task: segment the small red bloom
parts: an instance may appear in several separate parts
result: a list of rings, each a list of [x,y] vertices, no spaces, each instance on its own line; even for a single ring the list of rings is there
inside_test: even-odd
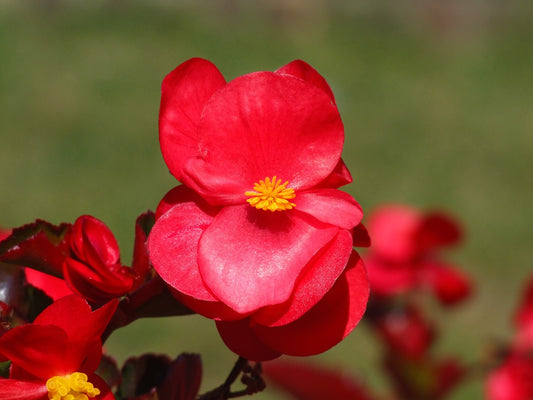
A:
[[[121,264],[119,247],[113,234],[103,222],[91,216],[81,216],[75,221],[70,238],[71,255],[64,260],[63,273],[65,279],[73,290],[94,303],[101,304],[113,298],[122,296],[132,288],[134,281],[134,270]]]
[[[448,305],[461,301],[470,295],[472,283],[465,273],[441,260],[438,254],[440,249],[460,243],[462,235],[460,228],[453,219],[443,213],[428,213],[424,214],[415,209],[406,206],[394,205],[381,207],[371,214],[369,220],[368,227],[372,241],[371,251],[365,257],[372,289],[377,296],[390,297],[420,287],[428,287],[443,304]]]
[[[138,217],[135,227],[135,241],[132,268],[125,266],[121,263],[118,244],[112,232],[103,222],[91,216],[85,215],[78,218],[73,225],[65,223],[57,227],[43,220],[14,229],[12,234],[0,243],[0,261],[27,267],[25,271],[27,280],[30,284],[40,289],[54,300],[76,292],[89,300],[92,304],[101,305],[113,298],[120,297],[137,289],[146,279],[151,269],[146,246],[147,233],[153,223],[153,213],[147,212]]]
[[[92,312],[85,299],[75,295],[70,295],[57,301],[44,310],[33,323],[13,328],[0,337],[0,361],[11,360],[10,379],[0,379],[0,398],[8,400],[25,400],[64,399],[66,395],[84,393],[90,398],[101,400],[115,399],[106,384],[94,372],[100,361],[102,351],[100,337],[111,318],[118,304],[117,299]]]
[[[369,293],[365,268],[353,248],[352,230],[361,222],[363,214],[357,202],[349,195],[336,189],[352,180],[340,156],[344,138],[343,126],[328,83],[312,67],[301,61],[295,61],[274,72],[256,72],[239,77],[228,83],[213,64],[203,59],[192,59],[177,67],[163,81],[159,126],[161,150],[171,173],[184,184],[170,191],[161,202],[156,213],[157,220],[149,237],[150,260],[159,274],[174,290],[177,297],[193,310],[218,321],[217,326],[224,341],[233,351],[249,359],[260,360],[275,358],[281,354],[306,355],[322,352],[339,342],[356,326],[364,311]]]

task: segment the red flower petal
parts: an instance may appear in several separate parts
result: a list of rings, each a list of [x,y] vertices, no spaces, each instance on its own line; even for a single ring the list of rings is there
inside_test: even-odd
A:
[[[406,291],[418,285],[419,282],[418,277],[419,271],[413,264],[390,264],[385,262],[376,256],[368,255],[365,258],[372,293],[379,296],[394,296]]]
[[[245,202],[245,191],[252,190],[254,183],[266,178],[276,176],[283,181],[289,181],[288,187],[299,190],[313,187],[330,175],[340,158],[344,136],[342,123],[336,107],[322,90],[307,82],[289,75],[282,75],[269,72],[256,72],[235,79],[213,95],[204,110],[199,130],[199,146],[203,151],[200,157],[189,162],[184,169],[183,182],[200,194],[212,204],[220,205]]]
[[[56,300],[60,298],[74,293],[68,286],[65,280],[41,272],[30,268],[26,268],[24,269],[27,281],[33,286],[41,290],[54,300]]]
[[[177,204],[185,203],[190,202],[194,203],[202,209],[206,210],[211,207],[196,193],[191,189],[184,185],[180,185],[175,187],[165,194],[165,195],[158,205],[156,212],[156,219],[157,219]]]
[[[289,74],[307,81],[322,89],[330,98],[333,103],[335,103],[335,99],[332,91],[329,85],[325,79],[312,67],[307,63],[301,60],[295,60],[275,71],[276,73],[281,74]]]
[[[365,226],[361,223],[360,223],[352,230],[353,242],[354,247],[370,247],[371,245],[371,239],[367,230]]]
[[[251,327],[260,340],[268,346],[284,354],[298,356],[306,356],[324,352],[338,343],[352,331],[362,317],[365,311],[369,293],[368,279],[364,265],[357,253],[353,252],[346,271],[337,281],[333,287],[318,304],[296,321],[284,326],[276,327],[266,327],[258,325]]]
[[[300,362],[288,361],[282,359],[269,362],[262,364],[263,374],[271,381],[300,400],[322,400],[326,399],[343,400],[365,400],[374,399],[367,392],[365,388],[359,380],[355,377],[348,374],[346,370],[329,368]]]
[[[23,381],[11,379],[6,379],[0,378],[0,398],[3,400],[43,400],[48,398],[47,395],[48,391],[44,382],[38,381]]]
[[[73,225],[71,240],[72,249],[78,258],[92,265],[102,264],[106,266],[113,265],[120,263],[120,253],[117,241],[109,228],[101,221],[91,216],[85,215],[78,218]]]
[[[422,216],[414,209],[400,205],[390,205],[381,207],[372,213],[367,226],[372,240],[372,251],[388,261],[397,263],[408,262],[418,253],[418,247],[415,238],[418,233],[418,230]]]
[[[352,252],[352,239],[350,233],[344,230],[339,232],[333,240],[318,253],[315,256],[306,266],[301,278],[298,279],[297,284],[291,297],[288,301],[280,305],[268,306],[261,309],[252,315],[251,320],[261,325],[274,326],[286,325],[299,318],[317,304],[330,289],[345,268],[350,256]]]
[[[256,361],[265,361],[274,359],[282,355],[281,353],[265,345],[262,341],[258,340],[254,332],[250,327],[250,320],[247,318],[237,321],[217,321],[216,324],[219,334],[226,345],[235,353],[249,360]]]
[[[434,212],[424,216],[420,223],[419,229],[416,240],[417,240],[420,250],[425,251],[431,250],[437,247],[450,246],[459,243],[462,238],[462,232],[458,223],[449,216],[443,213]]]
[[[472,284],[470,278],[462,271],[454,267],[437,262],[427,262],[422,266],[423,278],[425,282],[435,294],[438,300],[444,305],[452,305],[462,301],[469,297],[472,291]]]
[[[92,311],[86,300],[76,295],[71,295],[60,299],[47,308],[35,319],[34,324],[48,324],[57,326],[63,329],[66,333],[68,337],[68,357],[72,364],[78,364],[73,368],[78,368],[86,357],[95,357],[99,358],[100,354],[93,351],[95,341],[99,342],[102,334],[110,320],[118,304],[118,300],[114,299],[105,305],[94,311]]]
[[[110,271],[105,265],[91,266],[71,258],[67,258],[64,265],[63,274],[70,287],[77,293],[83,297],[96,304],[103,304],[113,298],[121,296],[129,291],[133,284],[134,272],[128,267],[120,267],[115,271]]]
[[[221,300],[239,313],[246,313],[267,305],[278,304],[287,300],[292,293],[297,277],[312,257],[331,240],[338,231],[338,228],[323,224],[308,216],[294,210],[275,213],[256,209],[247,205],[223,208],[213,222],[205,231],[199,243],[198,263],[203,280],[208,288]]]
[[[211,301],[219,301],[205,286],[198,268],[198,243],[206,228],[213,222],[215,209],[209,210],[213,213],[207,212],[194,203],[189,202],[176,205],[158,219],[153,227],[149,237],[149,249],[151,262],[158,273],[165,282],[176,290],[200,300]]]
[[[363,217],[363,212],[361,207],[352,196],[345,192],[334,189],[317,189],[298,193],[294,201],[298,210],[307,213],[321,221],[330,224],[346,229],[351,229],[360,223]]]
[[[81,362],[77,366],[74,361],[68,354],[68,336],[60,327],[51,325],[43,325],[29,324],[23,326],[15,327],[0,337],[0,354],[10,360],[14,364],[23,369],[34,376],[45,380],[54,375],[59,375],[71,372],[78,368]]]
[[[180,65],[165,77],[162,84],[162,93],[159,118],[159,139],[163,156],[172,174],[180,181],[183,167],[187,160],[200,154],[200,148],[198,144],[198,125],[203,108],[208,100],[216,90],[225,85],[225,80],[214,64],[206,60],[198,58],[193,58]]]
[[[341,158],[337,165],[329,176],[317,186],[319,187],[328,188],[338,188],[347,184],[351,183],[353,180],[351,175],[348,169]]]

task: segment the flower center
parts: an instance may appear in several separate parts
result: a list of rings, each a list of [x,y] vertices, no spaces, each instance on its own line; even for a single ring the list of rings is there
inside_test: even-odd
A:
[[[275,175],[272,180],[268,177],[254,184],[253,191],[246,191],[245,195],[251,197],[246,200],[251,205],[258,209],[273,211],[281,211],[291,209],[296,206],[296,205],[288,200],[295,198],[295,193],[294,189],[285,187],[290,183],[287,181],[281,185],[281,180],[278,180]]]
[[[47,380],[46,385],[48,392],[48,399],[53,400],[87,400],[90,398],[94,398],[100,394],[100,390],[94,387],[92,383],[88,382],[88,378],[86,374],[77,372],[63,376],[55,376]]]

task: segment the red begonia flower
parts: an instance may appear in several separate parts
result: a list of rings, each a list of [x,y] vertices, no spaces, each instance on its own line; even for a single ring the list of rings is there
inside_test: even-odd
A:
[[[78,218],[74,224],[63,223],[59,227],[42,220],[14,229],[11,235],[0,243],[0,261],[25,266],[26,280],[32,285],[42,290],[54,300],[58,299],[73,292],[80,294],[95,305],[101,305],[113,298],[120,297],[137,289],[147,278],[151,269],[146,244],[147,236],[154,219],[154,214],[149,211],[139,216],[136,220],[134,254],[131,268],[121,264],[118,244],[112,232],[103,222],[91,216],[85,215]]]
[[[530,400],[533,396],[533,360],[530,356],[522,355],[518,353],[513,353],[506,359],[502,365],[490,372],[485,383],[485,392],[487,400]]]
[[[93,312],[85,300],[77,295],[70,295],[58,300],[43,311],[32,324],[15,327],[0,337],[0,360],[11,360],[10,379],[0,379],[0,398],[16,400],[31,399],[43,400],[56,393],[61,386],[67,392],[56,399],[63,399],[66,394],[84,393],[90,398],[101,400],[115,399],[105,382],[93,373],[100,362],[102,351],[100,338],[119,302],[115,299]]]
[[[119,247],[113,234],[103,222],[91,216],[81,216],[75,222],[72,228],[72,233],[70,238],[71,256],[66,258],[63,267],[63,275],[73,290],[94,303],[101,304],[115,297],[119,297],[130,290],[134,282],[134,275],[132,269],[121,264]]]
[[[352,180],[340,157],[344,138],[343,126],[331,91],[325,80],[312,67],[301,61],[295,61],[274,72],[257,72],[239,77],[227,83],[214,64],[196,57],[180,65],[163,80],[159,123],[162,154],[172,174],[184,184],[173,189],[163,198],[156,212],[157,219],[149,238],[150,259],[160,276],[172,287],[177,298],[194,310],[219,322],[218,328],[227,344],[237,353],[256,360],[274,358],[281,353],[305,355],[321,352],[343,339],[361,318],[368,296],[366,270],[356,254],[348,268],[354,240],[353,235],[363,216],[360,206],[350,195],[337,189]],[[303,333],[303,328],[316,330],[319,334]]]
[[[372,242],[371,250],[365,257],[372,289],[377,296],[389,297],[420,287],[424,287],[432,291],[438,300],[445,305],[449,305],[462,301],[470,295],[472,288],[471,280],[464,272],[441,261],[438,253],[440,249],[459,243],[462,236],[461,230],[457,223],[450,217],[441,213],[423,213],[411,207],[400,205],[381,206],[373,212],[369,219],[368,227]]]

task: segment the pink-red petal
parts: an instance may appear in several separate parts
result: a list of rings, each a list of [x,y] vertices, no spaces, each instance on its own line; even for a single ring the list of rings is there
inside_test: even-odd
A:
[[[344,229],[351,229],[360,223],[363,217],[363,212],[361,207],[353,197],[347,193],[334,189],[317,189],[313,190],[298,192],[294,201],[298,210],[306,213],[314,217],[323,222],[337,226]]]
[[[313,257],[298,280],[292,296],[288,301],[282,304],[265,307],[252,315],[252,320],[260,325],[273,326],[286,325],[299,318],[317,304],[332,287],[345,268],[350,256],[352,252],[352,238],[348,231],[343,230],[338,233],[332,241]]]
[[[329,85],[325,79],[312,67],[307,63],[301,60],[295,60],[275,71],[276,73],[281,74],[288,74],[302,79],[308,82],[313,84],[323,90],[330,98],[333,103],[335,103],[335,99],[332,91]]]
[[[219,301],[206,287],[198,267],[198,243],[203,233],[212,223],[214,219],[214,215],[203,210],[194,202],[187,203],[177,204],[159,218],[154,225],[150,234],[148,244],[151,261],[155,269],[164,281],[173,288],[187,295],[202,301]]]
[[[246,318],[238,321],[217,321],[216,324],[219,334],[226,345],[234,352],[240,356],[253,361],[265,361],[274,359],[280,356],[282,354],[266,345],[257,338],[250,326],[250,320]]]
[[[225,79],[214,64],[206,60],[198,58],[193,58],[180,65],[165,77],[162,84],[162,93],[159,118],[159,137],[161,149],[164,159],[170,171],[177,179],[181,180],[182,169],[187,160],[200,154],[201,150],[198,144],[198,124],[205,105],[208,100],[216,90],[225,85]]]
[[[325,351],[337,344],[349,334],[358,323],[365,312],[369,294],[368,279],[364,265],[357,253],[353,252],[346,271],[337,281],[333,287],[318,304],[300,318],[288,325],[277,327],[267,327],[259,325],[251,327],[259,340],[268,346],[284,354],[296,356],[304,356],[317,354]]]
[[[213,222],[205,231],[200,241],[198,258],[200,272],[205,283],[215,296],[239,313],[247,313],[265,306],[284,302],[291,296],[296,280],[311,258],[337,234],[338,228],[321,223],[303,213],[295,211],[274,212],[258,210],[248,205],[241,205],[223,208]]]
[[[200,194],[211,204],[222,205],[241,203],[245,201],[245,191],[252,190],[255,183],[266,178],[276,176],[283,181],[289,181],[288,187],[298,190],[314,187],[330,175],[340,159],[344,137],[343,127],[337,108],[323,91],[314,85],[290,75],[282,75],[269,72],[257,72],[236,78],[214,94],[205,107],[199,128],[199,143],[202,153],[197,159],[191,159],[184,167],[183,182]]]
[[[68,356],[77,367],[89,356],[100,357],[99,353],[90,350],[94,349],[94,343],[99,342],[101,336],[108,324],[115,311],[119,301],[115,299],[94,311],[92,311],[86,300],[76,295],[71,295],[60,299],[44,310],[35,320],[33,324],[50,324],[60,327],[68,335]]]
[[[0,337],[0,354],[19,367],[38,378],[45,379],[55,375],[68,373],[80,365],[74,365],[73,360],[67,353],[68,345],[68,338],[66,332],[57,326],[51,325],[41,325],[30,324],[22,326],[15,327]]]
[[[43,400],[48,399],[48,391],[44,381],[24,381],[12,379],[6,379],[0,378],[0,398],[3,400]]]

